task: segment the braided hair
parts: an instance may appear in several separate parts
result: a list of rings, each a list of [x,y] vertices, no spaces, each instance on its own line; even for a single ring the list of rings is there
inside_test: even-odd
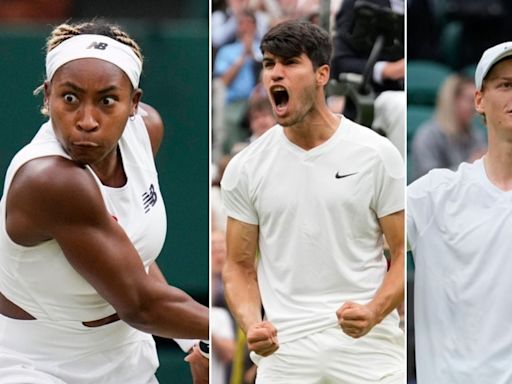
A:
[[[120,27],[114,24],[93,20],[74,24],[63,23],[55,27],[48,38],[46,44],[46,50],[47,54],[63,42],[72,37],[84,34],[92,34],[103,35],[111,38],[130,47],[138,58],[143,62],[143,56],[139,46],[127,33],[120,29]],[[34,95],[36,95],[43,91],[44,87],[44,83],[34,90]],[[41,107],[41,113],[44,115],[48,115],[48,110],[46,106]]]

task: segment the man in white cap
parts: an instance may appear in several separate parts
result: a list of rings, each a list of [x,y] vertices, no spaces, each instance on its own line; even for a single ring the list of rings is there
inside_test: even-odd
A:
[[[482,115],[488,131],[488,152],[480,159],[471,164],[463,162],[456,172],[444,169],[434,170],[408,186],[408,238],[416,266],[415,289],[416,364],[418,384],[512,383],[512,366],[511,362],[512,334],[510,327],[512,319],[512,281],[510,277],[512,266],[510,234],[512,226],[512,42],[506,42],[486,50],[478,64],[475,75],[476,88],[475,101],[476,110]]]

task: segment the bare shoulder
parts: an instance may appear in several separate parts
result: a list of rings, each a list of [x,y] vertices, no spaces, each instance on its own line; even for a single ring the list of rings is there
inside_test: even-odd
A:
[[[141,102],[140,107],[148,113],[143,118],[145,124],[150,138],[153,154],[155,157],[163,138],[164,131],[164,127],[163,122],[159,113],[156,109],[149,105]]]
[[[17,172],[10,186],[7,198],[7,231],[13,240],[22,245],[33,245],[54,237],[54,230],[61,225],[68,225],[78,222],[91,222],[99,219],[106,211],[100,190],[90,172],[72,161],[59,156],[49,156],[31,160],[22,166]]]

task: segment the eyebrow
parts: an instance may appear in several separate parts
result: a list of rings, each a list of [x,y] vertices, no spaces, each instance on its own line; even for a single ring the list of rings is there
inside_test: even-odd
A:
[[[64,87],[68,87],[72,89],[78,93],[85,93],[85,90],[72,82],[68,81],[66,81],[59,86]],[[117,86],[113,85],[107,87],[96,92],[96,93],[101,94],[105,94],[119,89]]]

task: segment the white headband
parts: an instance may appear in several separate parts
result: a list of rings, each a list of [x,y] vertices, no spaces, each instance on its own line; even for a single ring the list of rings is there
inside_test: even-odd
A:
[[[84,58],[97,58],[112,63],[121,69],[129,78],[134,88],[138,88],[140,76],[142,69],[142,62],[130,47],[111,38],[103,35],[85,34],[75,36],[66,40],[50,51],[46,57],[46,70],[47,80],[51,80],[56,71],[63,65],[71,61]]]

